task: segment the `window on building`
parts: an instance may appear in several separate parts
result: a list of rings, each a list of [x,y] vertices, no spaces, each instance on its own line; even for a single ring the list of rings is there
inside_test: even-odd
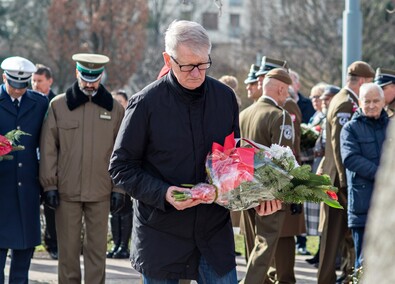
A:
[[[185,20],[191,21],[192,19],[192,12],[190,11],[182,11],[181,14],[180,19]]]
[[[208,30],[218,30],[218,15],[217,13],[213,13],[205,12],[207,13],[203,13],[203,26]]]
[[[242,4],[243,0],[229,0],[229,5],[232,6],[242,6]]]
[[[233,37],[239,37],[241,32],[240,23],[240,15],[238,14],[230,14],[230,36]]]

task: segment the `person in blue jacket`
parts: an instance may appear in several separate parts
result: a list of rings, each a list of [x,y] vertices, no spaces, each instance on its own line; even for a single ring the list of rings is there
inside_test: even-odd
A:
[[[372,195],[374,187],[376,173],[380,163],[380,159],[383,143],[385,139],[387,126],[389,121],[388,115],[384,109],[385,103],[383,91],[376,83],[365,83],[360,88],[359,98],[360,108],[356,110],[350,121],[345,124],[341,131],[341,153],[342,161],[346,170],[348,199],[348,226],[351,230],[354,243],[356,256],[355,263],[355,269],[358,269],[363,264],[363,254],[362,250],[365,228]]]
[[[4,135],[15,128],[21,130],[30,135],[23,135],[18,142],[26,148],[21,151],[12,152],[13,159],[0,161],[0,283],[4,283],[4,269],[8,251],[11,250],[11,261],[9,277],[10,283],[28,283],[28,272],[35,247],[41,243],[40,220],[40,194],[41,188],[38,178],[38,170],[39,166],[37,152],[42,123],[48,107],[48,98],[38,93],[27,89],[32,73],[36,71],[34,64],[25,58],[14,56],[5,59],[1,65],[3,72],[2,76],[4,84],[0,85],[0,134]]]

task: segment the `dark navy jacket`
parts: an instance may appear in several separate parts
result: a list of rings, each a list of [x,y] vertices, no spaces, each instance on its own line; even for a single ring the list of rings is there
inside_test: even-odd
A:
[[[314,115],[315,111],[315,110],[310,99],[305,97],[305,96],[298,92],[298,98],[299,98],[297,103],[301,111],[302,115],[302,123],[306,123],[307,124],[312,116]]]
[[[171,71],[164,77],[148,86],[131,98],[116,140],[110,166],[110,173],[116,184],[135,198],[131,260],[134,268],[150,277],[172,279],[197,279],[199,259],[202,253],[208,262],[221,276],[235,267],[234,242],[229,211],[217,204],[205,204],[179,211],[165,201],[165,195],[170,185],[195,184],[206,181],[205,162],[206,156],[211,150],[213,141],[222,144],[225,137],[235,131],[235,137],[239,137],[238,105],[231,89],[210,77],[206,78],[198,93],[181,88]]]
[[[22,97],[19,112],[17,112],[10,97],[6,92],[4,85],[0,85],[0,134],[3,135],[12,130],[19,129],[31,135],[29,136],[22,136],[19,144],[23,145],[25,149],[21,151],[12,152],[14,160],[5,160],[0,162],[0,248],[24,249],[33,247],[41,243],[39,211],[40,203],[40,194],[41,188],[38,178],[38,160],[37,151],[42,123],[48,107],[48,99],[44,96],[29,89]]]
[[[342,160],[346,170],[348,190],[348,226],[351,228],[360,227],[364,227],[366,223],[368,211],[374,187],[375,176],[379,165],[382,148],[383,143],[385,139],[387,126],[389,121],[386,111],[382,111],[379,119],[367,118],[359,108],[354,114],[351,120],[345,124],[341,131],[341,152]]]

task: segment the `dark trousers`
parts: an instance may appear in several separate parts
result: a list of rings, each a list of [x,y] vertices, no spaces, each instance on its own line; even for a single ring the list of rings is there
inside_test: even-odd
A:
[[[29,248],[22,250],[11,250],[11,260],[9,278],[9,283],[28,284],[28,273],[30,266],[32,256],[34,252],[34,248]],[[8,249],[0,249],[0,283],[4,283],[5,279],[4,271],[7,255]]]
[[[57,252],[58,248],[57,247],[57,238],[55,220],[55,210],[52,209],[44,205],[44,213],[46,225],[45,226],[44,239],[45,247],[47,251],[53,251]]]

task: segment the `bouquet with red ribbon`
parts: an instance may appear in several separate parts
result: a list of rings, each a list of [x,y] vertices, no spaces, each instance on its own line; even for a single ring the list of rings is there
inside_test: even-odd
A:
[[[261,201],[277,199],[287,203],[301,203],[305,201],[320,202],[322,201],[335,208],[343,208],[337,201],[336,188],[332,186],[329,176],[325,175],[319,176],[312,173],[309,165],[299,166],[290,148],[274,144],[269,148],[248,140],[242,139],[247,143],[247,147],[236,147],[236,141],[233,133],[226,137],[223,147],[217,143],[213,143],[211,154],[206,157],[206,168],[208,176],[208,183],[200,183],[185,191],[173,191],[173,197],[178,201],[183,201],[189,199],[199,199],[206,203],[216,203],[234,211],[247,209],[258,206]]]

